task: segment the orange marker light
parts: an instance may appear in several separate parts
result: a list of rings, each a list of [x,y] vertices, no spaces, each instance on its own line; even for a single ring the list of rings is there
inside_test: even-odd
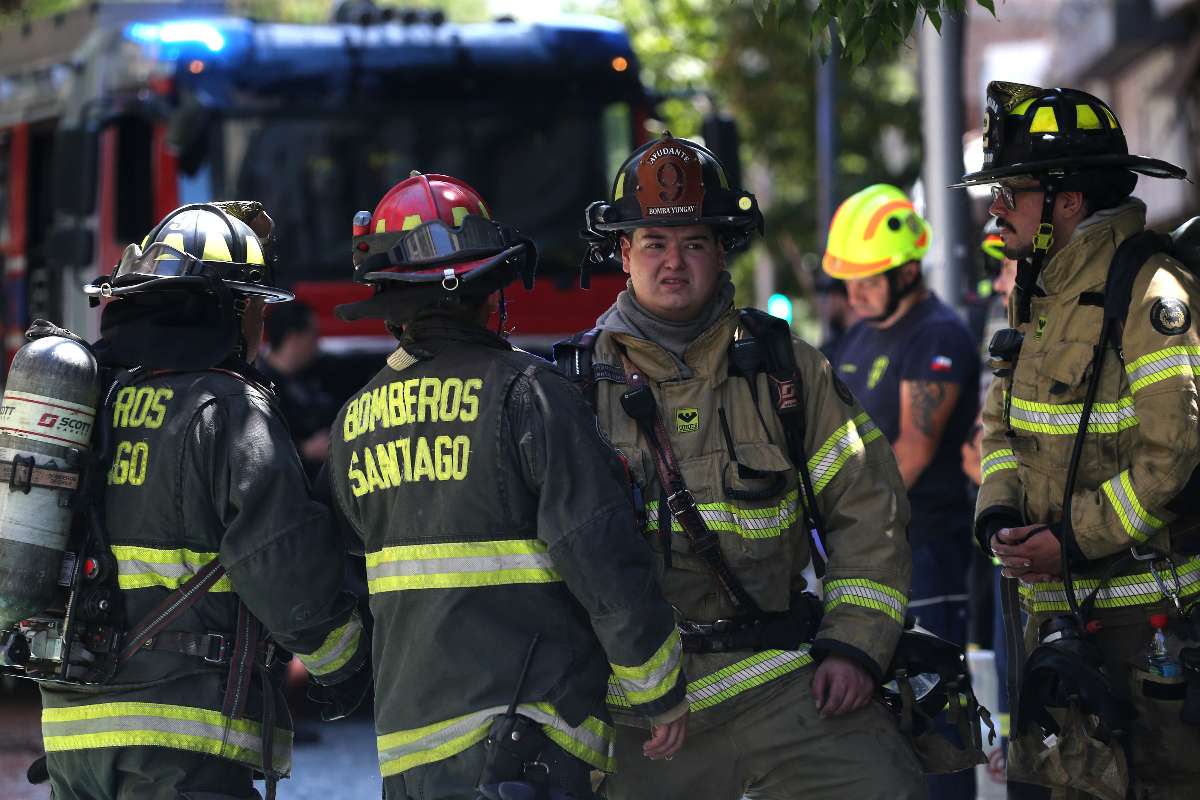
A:
[[[205,65],[203,61],[199,60],[192,60],[187,67],[192,74],[198,74],[204,71]]]
[[[623,72],[627,70],[629,66],[628,60],[624,57],[620,56],[616,56],[611,61],[611,66],[614,71],[619,72]]]

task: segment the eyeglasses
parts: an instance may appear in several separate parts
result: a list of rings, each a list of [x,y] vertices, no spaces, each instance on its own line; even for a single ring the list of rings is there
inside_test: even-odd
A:
[[[1024,193],[1039,192],[1043,191],[1042,186],[1035,186],[1017,187],[1001,184],[994,184],[990,185],[991,200],[993,204],[998,199],[1002,200],[1005,207],[1009,210],[1016,210],[1016,200],[1015,195],[1019,193]]]

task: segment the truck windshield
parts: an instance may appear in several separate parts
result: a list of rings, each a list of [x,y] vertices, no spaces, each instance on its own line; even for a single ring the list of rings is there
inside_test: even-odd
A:
[[[372,116],[227,118],[221,130],[219,178],[213,174],[216,192],[262,201],[277,223],[280,260],[286,280],[337,280],[349,278],[351,225],[356,210],[372,210],[389,188],[415,170],[445,173],[465,180],[479,191],[496,217],[534,237],[542,253],[541,274],[574,272],[584,248],[578,236],[586,204],[607,194],[608,149],[626,147],[628,142],[605,142],[606,112],[602,107],[573,111],[562,108],[439,111],[425,107],[410,114]]]

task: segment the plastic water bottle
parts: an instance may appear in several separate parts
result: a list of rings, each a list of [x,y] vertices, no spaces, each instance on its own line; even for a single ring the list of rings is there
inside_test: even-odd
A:
[[[1171,656],[1167,648],[1165,631],[1170,617],[1166,614],[1155,614],[1150,616],[1150,623],[1154,631],[1152,639],[1146,655],[1147,668],[1149,672],[1162,677],[1174,678],[1181,676],[1181,664]]]

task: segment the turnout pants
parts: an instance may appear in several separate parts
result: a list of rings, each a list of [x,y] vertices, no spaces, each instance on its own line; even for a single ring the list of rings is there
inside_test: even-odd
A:
[[[725,701],[747,703],[739,714],[724,724],[698,732],[690,732],[682,749],[670,760],[650,761],[640,751],[648,735],[647,730],[618,725],[616,739],[617,772],[606,779],[605,789],[607,800],[738,800],[745,794],[761,800],[913,800],[926,797],[926,782],[915,754],[888,711],[875,703],[847,715],[823,719],[816,710],[810,684],[815,670],[810,666],[755,691],[751,702],[736,698]]]
[[[253,787],[252,772],[249,767],[217,757],[164,748],[146,747],[126,747],[54,752],[46,754],[53,800],[260,800],[260,795]]]

